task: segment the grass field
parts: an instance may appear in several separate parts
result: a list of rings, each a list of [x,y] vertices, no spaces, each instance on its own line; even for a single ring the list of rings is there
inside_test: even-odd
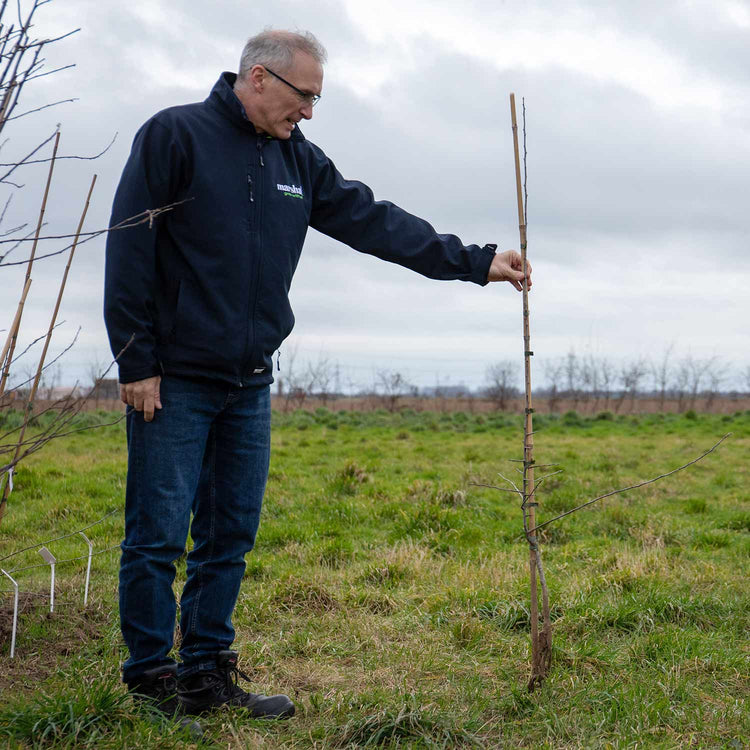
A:
[[[472,484],[500,482],[496,472],[514,473],[522,439],[520,416],[329,411],[275,415],[272,464],[257,547],[250,556],[235,618],[242,669],[253,678],[255,691],[287,691],[298,705],[298,716],[283,725],[250,721],[239,711],[220,712],[204,722],[208,748],[474,747],[623,748],[745,748],[750,740],[749,691],[750,411],[723,416],[681,415],[537,418],[536,461],[560,464],[566,471],[549,482],[540,498],[539,521],[597,495],[657,475],[695,458],[728,431],[733,435],[714,453],[686,471],[632,493],[616,496],[545,529],[543,551],[555,625],[552,672],[542,690],[527,694],[529,644],[527,551],[516,497]],[[49,577],[45,567],[18,571],[26,612],[20,619],[16,659],[9,660],[9,582],[0,583],[0,742],[10,747],[174,748],[195,746],[178,728],[132,715],[117,673],[124,656],[117,625],[116,580],[122,512],[87,531],[96,550],[90,606],[82,608],[84,560],[58,565],[56,611],[48,614]],[[86,525],[123,505],[125,464],[123,424],[57,441],[22,465],[0,533],[0,556]],[[80,536],[48,545],[59,560],[83,555],[87,549]],[[0,563],[13,570],[42,562],[35,550]],[[178,586],[184,578],[184,559],[178,562]]]

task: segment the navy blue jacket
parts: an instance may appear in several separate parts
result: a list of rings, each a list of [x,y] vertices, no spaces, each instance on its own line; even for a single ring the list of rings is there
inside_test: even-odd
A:
[[[272,383],[271,356],[293,329],[294,317],[287,297],[308,225],[354,248],[436,279],[459,279],[485,285],[495,246],[464,246],[456,236],[437,233],[427,222],[386,201],[375,201],[371,190],[361,182],[345,180],[325,154],[296,128],[288,141],[257,134],[232,89],[236,75],[224,72],[205,102],[167,108],[150,119],[138,131],[115,196],[110,227],[147,210],[186,200],[174,209],[136,227],[111,231],[107,240],[104,313],[112,350],[117,355],[134,335],[119,361],[120,382],[126,383],[161,374],[206,377],[243,385]]]

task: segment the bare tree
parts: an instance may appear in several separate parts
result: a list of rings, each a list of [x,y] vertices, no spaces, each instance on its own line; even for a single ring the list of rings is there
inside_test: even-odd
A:
[[[630,412],[634,410],[635,399],[638,393],[638,388],[647,371],[646,362],[640,358],[632,362],[623,364],[620,369],[619,377],[622,388],[620,396],[617,401],[616,406],[616,411],[619,411],[626,397],[629,397],[630,403]]]
[[[61,71],[72,66],[68,65],[58,69],[42,72],[45,61],[41,55],[44,47],[77,32],[78,28],[55,38],[38,39],[30,38],[34,17],[38,9],[51,0],[33,0],[25,18],[22,15],[20,2],[17,6],[17,18],[13,19],[8,18],[13,12],[8,13],[8,0],[2,0],[0,7],[0,134],[8,122],[18,119],[39,110],[75,100],[69,99],[50,103],[39,108],[18,114],[14,114],[24,87],[29,81]],[[42,146],[52,139],[48,139],[21,160],[4,166],[11,168],[1,177],[0,182],[19,187],[7,178],[20,167],[31,162],[32,158]]]
[[[680,414],[688,407],[686,406],[689,392],[690,374],[690,358],[687,356],[679,361],[673,371],[673,388],[677,401],[677,409]]]
[[[465,404],[466,410],[471,414],[475,413],[477,398],[476,400],[476,395],[468,386],[464,392],[463,397]]]
[[[545,360],[543,366],[543,370],[547,387],[547,400],[550,413],[556,413],[560,398],[560,386],[562,381],[564,365],[560,360]]]
[[[566,390],[566,395],[572,402],[573,409],[577,410],[579,400],[581,393],[580,385],[581,371],[577,356],[572,349],[565,357],[563,366]]]
[[[411,386],[401,373],[393,370],[381,370],[376,373],[376,390],[381,400],[389,411],[394,413],[397,409],[399,400],[410,392],[412,388]]]
[[[690,409],[695,409],[699,392],[707,378],[709,372],[716,362],[718,358],[714,357],[703,359],[695,358],[692,354],[688,354],[682,361],[682,375],[685,380],[687,394],[687,404]]]
[[[679,412],[696,407],[698,395],[706,381],[710,379],[709,373],[717,363],[717,358],[713,357],[705,359],[699,359],[689,354],[678,361],[674,373],[673,387],[677,398]]]
[[[600,396],[600,375],[598,361],[592,354],[587,354],[581,359],[580,374],[580,378],[582,389],[582,398],[585,404],[591,401],[591,412],[596,411]]]
[[[75,340],[49,363],[46,359],[71,265],[77,245],[107,232],[148,222],[150,227],[160,213],[174,206],[149,209],[114,226],[92,232],[82,232],[96,179],[93,175],[75,233],[41,235],[56,162],[65,159],[98,159],[110,146],[95,156],[59,155],[60,125],[23,157],[15,157],[7,163],[0,163],[0,184],[12,190],[24,187],[16,181],[29,165],[48,163],[48,171],[35,228],[29,231],[27,223],[8,228],[3,225],[13,192],[0,211],[0,266],[27,266],[19,301],[0,355],[0,408],[12,408],[18,391],[27,386],[21,426],[7,432],[0,447],[0,521],[12,488],[12,477],[19,463],[52,440],[78,430],[99,426],[75,427],[73,422],[86,400],[67,397],[39,410],[35,401],[37,395],[51,397],[60,373],[56,361],[75,344]],[[8,123],[44,109],[75,100],[67,99],[53,102],[16,114],[22,91],[29,82],[74,66],[69,65],[45,71],[44,47],[65,38],[75,31],[54,38],[36,39],[31,36],[37,10],[53,0],[29,0],[23,4],[29,9],[24,16],[21,1],[9,4],[7,0],[0,0],[0,132],[5,136]],[[30,382],[17,383],[15,390],[6,391],[7,384],[17,379],[16,362],[23,354],[16,356],[15,351],[22,325],[22,315],[32,281],[32,271],[35,261],[59,255],[67,252],[67,263],[59,278],[59,289],[47,332],[34,342],[43,341],[36,371]],[[27,436],[27,429],[42,412],[53,416]],[[17,247],[30,247],[26,258],[7,260]],[[42,241],[56,242],[56,249],[37,254]],[[52,154],[47,156],[45,148],[51,145]],[[7,283],[1,287],[7,295]],[[0,149],[9,142],[5,138]],[[60,240],[72,241],[69,245]]]
[[[320,399],[325,407],[327,407],[332,397],[332,391],[336,376],[336,367],[327,356],[320,354],[315,362],[308,363],[305,380],[306,387],[309,395],[313,395]]]
[[[599,365],[601,389],[602,396],[604,400],[603,406],[605,411],[609,409],[612,389],[616,373],[614,364],[608,359],[603,357],[600,361]]]
[[[660,359],[649,363],[649,368],[652,378],[654,389],[659,394],[659,411],[664,413],[666,396],[668,385],[672,377],[671,359],[675,343],[671,343],[664,351]]]
[[[728,369],[722,366],[722,363],[717,358],[712,358],[708,366],[705,371],[705,381],[707,381],[707,387],[705,390],[705,402],[704,409],[709,412],[713,407],[715,400],[719,393],[721,384],[728,377]]]
[[[487,367],[486,374],[487,385],[484,391],[485,395],[494,405],[497,411],[506,411],[509,400],[518,394],[517,386],[519,374],[518,363],[511,360],[503,360]]]
[[[298,367],[298,358],[299,350],[297,344],[285,348],[285,363],[282,389],[283,395],[283,410],[287,412],[293,409],[301,409],[312,391],[314,380],[314,370],[311,374],[310,367],[302,369]]]
[[[446,411],[447,407],[447,393],[448,383],[442,383],[439,375],[436,375],[436,383],[433,389],[433,394],[438,406],[438,409],[441,413]]]

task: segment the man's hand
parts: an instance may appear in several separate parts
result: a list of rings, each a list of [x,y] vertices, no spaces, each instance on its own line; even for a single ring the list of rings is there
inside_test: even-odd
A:
[[[523,265],[521,256],[517,251],[510,250],[496,254],[491,264],[488,274],[488,282],[503,281],[509,281],[517,290],[522,291],[522,284],[524,277],[522,270]],[[528,287],[530,289],[532,285],[531,274],[531,265],[527,259],[526,264]]]
[[[120,395],[121,401],[131,406],[137,411],[143,411],[144,421],[149,422],[153,420],[155,409],[161,409],[162,405],[160,399],[160,376],[155,376],[142,380],[120,385]]]

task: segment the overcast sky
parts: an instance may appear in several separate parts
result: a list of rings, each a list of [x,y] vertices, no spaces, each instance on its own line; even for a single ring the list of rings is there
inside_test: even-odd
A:
[[[73,231],[93,172],[100,175],[85,228],[96,229],[107,225],[113,194],[137,127],[166,106],[205,99],[221,70],[235,70],[245,39],[265,27],[310,29],[328,49],[322,100],[302,132],[327,152],[344,176],[365,181],[377,195],[429,220],[438,231],[458,234],[466,244],[495,242],[503,249],[519,247],[508,92],[526,100],[528,156],[528,251],[535,270],[530,314],[537,385],[544,382],[542,363],[572,350],[620,359],[659,356],[672,343],[676,356],[718,357],[726,364],[729,385],[750,362],[747,337],[750,314],[748,171],[750,164],[750,4],[745,0],[488,1],[336,0],[255,0],[134,0],[116,5],[95,0],[56,0],[38,10],[37,36],[52,36],[80,26],[80,33],[47,49],[48,68],[75,62],[76,68],[29,83],[17,113],[63,98],[79,100],[7,123],[1,161],[11,161],[62,124],[61,154],[95,155],[118,133],[114,146],[98,161],[61,161],[50,196],[47,232]],[[291,292],[298,325],[282,348],[281,368],[296,347],[299,362],[324,356],[340,363],[344,378],[367,384],[378,369],[398,369],[413,383],[481,386],[487,365],[502,359],[522,361],[521,296],[506,283],[487,286],[431,280],[359,253],[310,229]],[[64,358],[63,381],[88,380],[92,363],[110,359],[101,313],[104,241],[100,238],[78,248],[52,349],[58,352],[81,326],[79,342]],[[63,260],[38,263],[21,333],[26,342],[46,329]],[[36,220],[45,172],[27,167],[0,230]],[[22,269],[0,268],[0,327],[7,328],[18,301]],[[2,204],[12,189],[0,185]]]

